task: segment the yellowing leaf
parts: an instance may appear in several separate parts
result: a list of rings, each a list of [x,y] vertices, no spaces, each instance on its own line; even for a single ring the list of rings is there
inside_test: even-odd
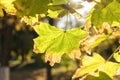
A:
[[[63,54],[53,55],[55,54],[48,53],[46,54],[45,55],[45,59],[46,63],[48,61],[50,61],[50,65],[52,66],[56,63],[60,63],[61,57]]]
[[[77,50],[74,50],[70,53],[68,54],[70,58],[75,59],[80,59],[81,54],[80,49],[75,49]]]
[[[28,24],[26,25],[31,25],[32,26],[36,24],[37,22],[38,24],[38,15],[34,16],[36,17],[28,16],[30,17],[25,16],[20,20],[23,21],[26,23]]]
[[[0,5],[1,3],[3,10],[4,8],[6,12],[10,14],[14,14],[15,16],[16,12],[16,9],[15,9],[13,4],[11,3],[15,1],[16,0],[0,0]]]
[[[103,35],[105,34],[101,35],[92,43],[91,44],[91,48],[94,48],[100,44],[100,43],[108,38],[108,35]]]
[[[118,70],[120,70],[120,65],[114,62],[111,62],[109,61],[105,63],[100,67],[99,66],[99,70],[105,72],[108,76],[109,74],[109,78],[110,76],[113,80],[113,77]]]
[[[82,63],[82,67],[78,69],[77,70],[73,76],[73,78],[76,78],[84,75],[89,73],[93,72],[99,68],[105,61],[99,54],[94,53],[94,55],[92,56],[87,56],[83,57]]]
[[[0,17],[3,17],[4,15],[3,11],[0,5]]]
[[[90,77],[90,80],[93,80],[91,79],[96,80],[94,79],[103,80],[101,79],[106,77],[105,76],[107,77],[108,75],[109,77],[105,79],[107,80],[108,78],[108,80],[111,79],[109,80],[113,79],[114,75],[118,72],[116,71],[120,71],[120,64],[114,62],[106,61],[98,54],[94,53],[93,56],[87,56],[83,57],[82,64],[81,68],[78,68],[74,75],[73,74],[73,78],[75,78],[80,77],[84,75],[88,75],[87,80],[89,80]],[[100,72],[104,72],[106,75],[102,75],[101,77],[100,73],[98,76],[98,72],[99,74]]]
[[[87,53],[92,54],[90,53],[92,49],[96,47],[103,41],[107,39],[109,35],[101,34],[97,34],[99,35],[92,36],[88,36],[86,40],[80,43],[82,43],[81,46],[82,44],[81,49],[82,51],[86,51]]]
[[[117,62],[120,62],[120,53],[118,52],[113,54],[115,55],[113,56],[114,58]]]
[[[104,22],[99,30],[99,33],[103,34],[101,33],[110,34],[111,34],[113,30],[110,25],[106,22]]]
[[[78,28],[72,28],[74,29],[64,31],[63,29],[57,28],[54,26],[52,26],[46,23],[42,23],[41,21],[40,25],[35,26],[34,28],[36,32],[37,32],[39,36],[38,37],[34,39],[34,51],[38,53],[46,53],[46,61],[50,61],[51,66],[52,65],[57,62],[58,63],[60,61],[61,57],[64,53],[69,53],[76,49],[78,49],[80,45],[80,42],[79,41],[85,37],[86,37],[86,32]]]

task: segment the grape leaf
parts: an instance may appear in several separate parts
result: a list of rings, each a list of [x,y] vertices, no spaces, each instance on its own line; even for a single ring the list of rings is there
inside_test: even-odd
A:
[[[114,58],[117,62],[120,62],[120,53],[118,51],[116,54],[115,52],[113,56]]]
[[[21,17],[22,16],[35,16],[37,14],[46,14],[47,12],[49,1],[50,0],[30,0],[32,1],[26,0],[16,0],[14,3],[14,5],[17,10],[17,15]]]
[[[97,4],[94,9],[92,13],[91,20],[92,24],[96,26],[100,26],[103,22],[107,22],[112,25],[114,22],[120,22],[120,14],[119,16],[120,12],[120,3],[118,1],[114,0],[109,1],[109,0],[104,1],[104,0],[100,3],[102,4]]]
[[[72,28],[74,29],[64,31],[63,29],[57,28],[54,26],[52,26],[46,23],[42,23],[41,21],[40,25],[35,26],[34,28],[36,32],[37,32],[39,36],[38,37],[34,39],[34,51],[38,53],[46,53],[45,57],[46,59],[46,61],[50,61],[50,64],[53,65],[57,62],[57,63],[61,61],[60,60],[61,56],[65,53],[69,53],[73,51],[74,49],[78,49],[80,45],[80,42],[79,41],[85,37],[86,37],[86,32],[78,28]]]
[[[94,53],[94,55],[92,56],[85,56],[82,60],[82,67],[77,69],[77,70],[73,76],[73,78],[75,78],[83,76],[83,75],[88,73],[93,72],[99,68],[105,61],[99,54]]]

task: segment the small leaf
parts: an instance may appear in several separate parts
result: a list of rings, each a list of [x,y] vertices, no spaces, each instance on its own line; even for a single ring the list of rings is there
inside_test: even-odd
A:
[[[115,55],[113,56],[114,58],[117,62],[120,62],[120,53],[118,52],[113,54]]]
[[[48,15],[49,17],[53,18],[57,18],[65,16],[68,12],[69,11],[61,7],[61,5],[55,5],[51,4],[50,6],[49,4]]]
[[[49,9],[48,10],[48,16],[52,18],[57,18],[58,16],[62,11],[63,10],[59,10],[53,11]]]

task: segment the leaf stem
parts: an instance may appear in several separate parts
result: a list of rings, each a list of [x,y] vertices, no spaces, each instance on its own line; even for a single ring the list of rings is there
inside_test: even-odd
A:
[[[117,47],[117,48],[110,56],[106,61],[109,61],[118,50],[119,50],[120,46]]]
[[[65,31],[68,29],[68,17],[69,19],[68,15],[68,11],[67,13],[66,20]]]
[[[67,11],[66,21],[65,28],[65,33],[68,28],[68,21],[69,15],[68,17],[69,11]],[[67,5],[69,5],[69,2],[67,2]]]

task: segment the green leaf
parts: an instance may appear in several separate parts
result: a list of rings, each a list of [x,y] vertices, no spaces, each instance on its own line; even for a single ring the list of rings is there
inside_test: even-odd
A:
[[[114,58],[117,62],[120,62],[120,53],[118,51],[116,54],[115,52],[113,56]]]
[[[120,22],[120,14],[119,16],[120,12],[120,3],[115,0],[112,0],[114,1],[110,3],[107,7],[102,10],[104,21],[109,22],[107,23],[111,24],[115,21]]]
[[[56,5],[67,4],[67,0],[51,0],[53,1],[53,5]]]
[[[54,10],[48,9],[48,16],[52,18],[59,18],[65,16],[68,12],[68,11],[64,9]]]
[[[60,13],[58,14],[57,15],[57,17],[62,17],[67,14],[68,14],[68,12],[73,14],[76,18],[82,18],[82,15],[80,14],[69,5],[65,4],[58,5],[50,4],[49,5],[49,9],[52,10],[52,13]],[[49,11],[48,15],[51,14]],[[55,17],[56,18],[56,16]],[[53,18],[54,18],[54,17],[53,17]]]
[[[113,24],[115,22],[120,22],[120,14],[119,16],[120,12],[120,3],[118,1],[114,0],[109,1],[109,0],[104,1],[104,0],[101,2],[101,3],[96,5],[92,13],[91,20],[92,24],[96,26],[100,26],[103,22],[108,22],[109,24]]]
[[[90,75],[84,80],[113,80],[104,72],[100,71],[99,74],[99,75],[100,76],[96,77],[94,75]]]
[[[38,37],[34,39],[34,51],[40,53],[45,53],[46,51],[47,60],[45,61],[49,61],[53,64],[52,65],[56,62],[58,61],[56,60],[54,60],[53,61],[54,57],[58,56],[59,57],[58,59],[60,59],[61,56],[65,53],[69,53],[75,49],[78,49],[80,45],[80,42],[79,41],[85,37],[86,37],[86,32],[78,28],[74,28],[70,30],[64,31],[63,29],[57,28],[54,26],[52,26],[46,23],[42,23],[41,21],[40,25],[35,26],[34,28],[36,32],[37,32],[39,36]],[[48,57],[52,57],[52,58],[48,58]],[[59,63],[60,60],[58,60]]]
[[[105,61],[99,54],[94,53],[93,56],[85,56],[82,61],[82,65],[83,64],[81,68],[77,69],[77,70],[73,76],[73,78],[75,78],[85,75],[85,74],[93,72],[99,68]]]
[[[62,11],[63,10],[59,10],[53,11],[49,9],[48,12],[48,16],[52,18],[57,18],[58,16]]]
[[[102,10],[101,12],[102,8],[100,5],[99,7],[92,12],[91,21],[92,24],[96,26],[100,26],[104,21],[103,20],[103,16],[102,18],[103,14],[102,16]],[[89,19],[89,18],[88,17],[88,19]]]
[[[37,14],[46,14],[47,12],[49,1],[50,0],[30,0],[32,1],[26,0],[16,0],[14,3],[14,5],[17,10],[17,15],[21,17],[22,16],[35,16]]]

